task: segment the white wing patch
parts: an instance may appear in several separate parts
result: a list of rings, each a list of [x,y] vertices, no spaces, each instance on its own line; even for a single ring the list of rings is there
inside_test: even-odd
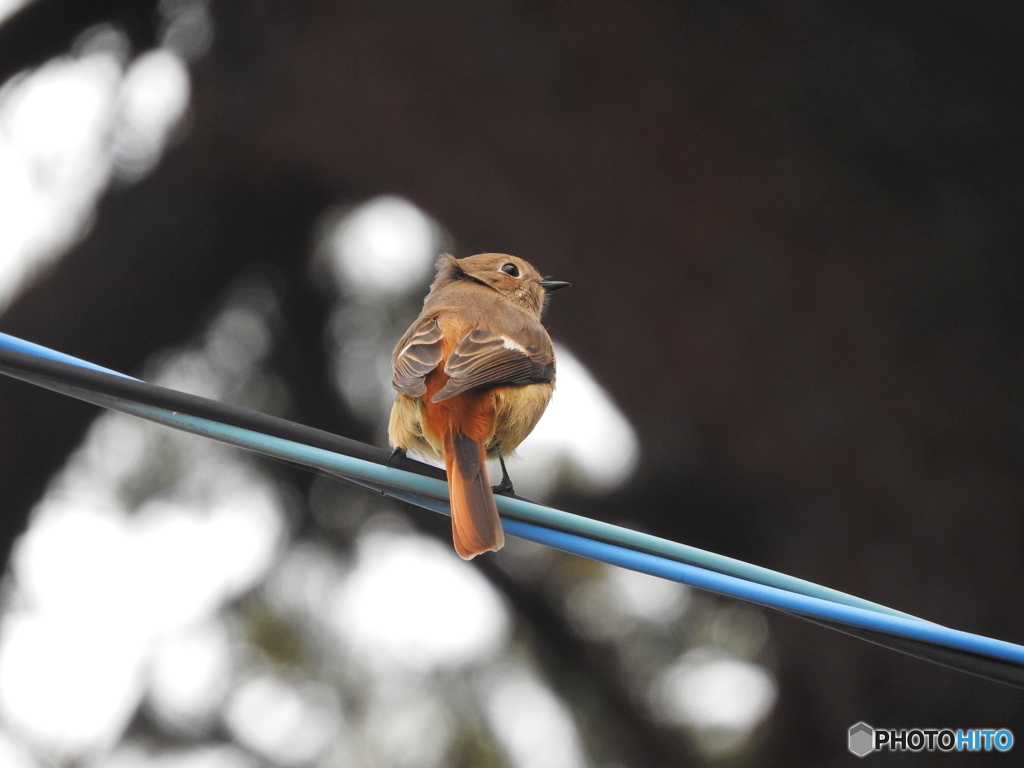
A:
[[[509,350],[518,352],[525,355],[528,355],[527,350],[520,344],[514,340],[506,336],[502,336],[503,344],[504,348]]]

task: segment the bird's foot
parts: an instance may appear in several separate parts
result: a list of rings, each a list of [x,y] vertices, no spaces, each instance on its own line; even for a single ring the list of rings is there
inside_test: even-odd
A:
[[[508,473],[502,456],[498,458],[502,469],[502,481],[497,485],[492,487],[492,493],[506,495],[515,495],[514,487]]]
[[[404,459],[407,454],[404,448],[395,448],[385,464],[386,467],[390,468],[393,461],[399,458]]]

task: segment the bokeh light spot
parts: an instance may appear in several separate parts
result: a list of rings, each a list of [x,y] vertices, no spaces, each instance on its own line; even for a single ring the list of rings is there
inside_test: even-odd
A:
[[[334,612],[334,620],[338,630],[363,654],[384,666],[395,664],[425,671],[440,666],[469,664],[495,652],[504,641],[508,630],[507,614],[496,592],[472,567],[463,563],[448,549],[427,538],[373,531],[362,538],[356,566],[340,593]]]
[[[149,669],[149,703],[160,721],[172,729],[186,733],[200,730],[211,722],[229,687],[231,667],[231,649],[228,636],[222,625],[210,623],[167,636],[156,648]]]
[[[430,273],[439,240],[437,225],[415,205],[401,198],[387,195],[368,201],[341,218],[333,228],[328,239],[329,255],[336,277],[341,285],[353,291],[387,295],[401,295],[422,284]]]
[[[499,740],[505,747],[514,765],[524,768],[582,768],[585,764],[575,724],[565,705],[533,674],[525,669],[514,669],[490,681],[485,701],[489,721]]]
[[[325,684],[314,682],[295,683],[270,674],[256,675],[241,684],[234,692],[225,710],[225,722],[240,742],[281,765],[288,766],[307,764],[321,755],[328,746],[340,727],[341,711],[334,691]]]
[[[694,729],[726,737],[718,740],[713,738],[700,740],[705,745],[731,746],[761,722],[771,711],[777,696],[777,686],[766,670],[757,664],[730,656],[711,648],[697,648],[686,653],[664,672],[655,693],[655,709],[665,719]]]

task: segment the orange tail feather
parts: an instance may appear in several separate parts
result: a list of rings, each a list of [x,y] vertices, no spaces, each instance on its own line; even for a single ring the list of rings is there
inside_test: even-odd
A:
[[[504,544],[504,534],[489,481],[485,460],[485,452],[483,442],[449,431],[444,436],[444,452],[451,501],[453,538],[457,553],[465,560],[487,551],[498,551]]]

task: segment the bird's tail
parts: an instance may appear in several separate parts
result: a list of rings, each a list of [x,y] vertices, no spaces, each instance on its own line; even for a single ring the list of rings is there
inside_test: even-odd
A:
[[[487,473],[485,450],[482,442],[449,430],[444,436],[444,454],[448,478],[452,515],[453,539],[457,553],[465,560],[487,551],[498,551],[504,544],[504,535]]]

